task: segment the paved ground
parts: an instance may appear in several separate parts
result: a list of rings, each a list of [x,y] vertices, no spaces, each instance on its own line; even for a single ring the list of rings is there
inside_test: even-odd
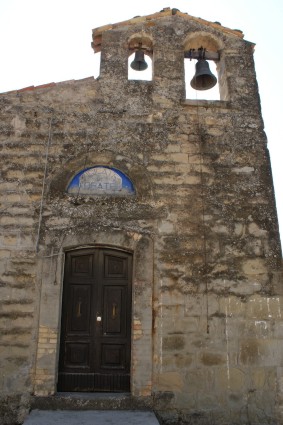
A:
[[[57,410],[53,411],[33,410],[22,425],[52,425],[56,424],[65,425],[159,425],[155,415],[153,412],[141,411],[83,411]]]

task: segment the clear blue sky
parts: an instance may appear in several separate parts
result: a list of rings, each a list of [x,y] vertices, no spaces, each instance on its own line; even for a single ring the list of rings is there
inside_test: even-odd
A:
[[[283,166],[282,162],[283,152],[283,110],[282,106],[283,92],[282,84],[283,64],[281,43],[283,39],[283,0],[175,0],[171,3],[166,0],[145,0],[141,2],[109,0],[0,0],[0,35],[1,45],[0,92],[22,88],[28,86],[88,77],[93,75],[97,76],[97,61],[90,46],[91,40],[91,30],[96,27],[125,20],[138,15],[145,15],[159,11],[165,7],[176,7],[181,11],[213,22],[218,20],[224,26],[234,29],[241,29],[245,35],[245,39],[256,43],[255,61],[263,114],[272,164],[279,220],[283,240]]]

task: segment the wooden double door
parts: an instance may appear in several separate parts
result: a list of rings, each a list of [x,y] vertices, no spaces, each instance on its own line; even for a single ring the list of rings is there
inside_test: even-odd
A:
[[[127,252],[105,248],[93,248],[68,252],[66,255],[63,294],[61,336],[58,382],[58,391],[102,391],[125,392],[130,391],[131,335],[131,303],[132,255]]]

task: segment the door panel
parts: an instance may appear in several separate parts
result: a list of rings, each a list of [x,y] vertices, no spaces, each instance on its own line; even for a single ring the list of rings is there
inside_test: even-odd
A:
[[[62,311],[61,341],[58,380],[58,391],[130,391],[131,301],[131,290],[132,258],[131,254],[116,250],[99,248],[68,252],[66,256],[65,273],[64,281]]]
[[[89,343],[66,343],[66,351],[65,355],[66,355],[65,363],[66,367],[71,368],[80,368],[84,367],[89,369],[89,354],[90,348]]]
[[[126,316],[124,313],[125,306],[122,299],[126,299],[125,288],[121,287],[111,286],[106,286],[104,289],[104,311],[103,334],[106,335],[113,335],[118,334],[125,337],[126,327],[126,322],[125,324]]]
[[[107,278],[126,278],[127,276],[127,266],[126,259],[120,257],[116,257],[108,255],[105,255],[104,260],[104,277]]]
[[[117,369],[117,368],[125,370],[126,366],[125,362],[126,358],[125,353],[125,347],[124,345],[112,344],[102,344],[102,359],[101,366],[102,368]]]
[[[81,285],[71,284],[71,300],[70,302],[72,310],[70,315],[70,319],[67,324],[69,333],[82,332],[88,335],[90,334],[90,324],[91,302],[91,285]]]
[[[79,256],[73,256],[71,260],[72,268],[72,276],[77,276],[87,277],[92,276],[93,267],[92,269],[93,261],[93,256],[91,255],[83,255]]]

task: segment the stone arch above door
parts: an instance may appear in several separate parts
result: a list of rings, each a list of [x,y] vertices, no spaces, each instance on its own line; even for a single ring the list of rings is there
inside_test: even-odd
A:
[[[97,167],[103,167],[116,170],[127,177],[134,187],[135,195],[137,199],[148,200],[152,197],[152,184],[148,172],[144,163],[135,156],[135,161],[131,158],[124,156],[119,153],[109,150],[101,152],[97,152],[93,150],[84,155],[79,155],[76,157],[69,158],[65,163],[57,166],[52,170],[50,170],[50,174],[48,178],[46,195],[50,198],[59,198],[66,193],[68,187],[73,178],[81,171]]]
[[[152,377],[152,309],[153,287],[153,242],[150,237],[137,233],[130,233],[114,230],[110,232],[102,232],[91,234],[64,235],[60,246],[53,246],[52,251],[48,242],[55,241],[51,237],[47,239],[45,252],[41,252],[41,257],[38,265],[40,293],[40,301],[38,323],[38,332],[36,362],[34,381],[34,394],[39,395],[53,395],[56,391],[60,334],[62,289],[65,252],[81,248],[105,246],[131,251],[133,255],[133,297],[132,326],[131,395],[136,396],[147,396],[151,395]],[[51,252],[56,252],[56,254],[47,255]]]

